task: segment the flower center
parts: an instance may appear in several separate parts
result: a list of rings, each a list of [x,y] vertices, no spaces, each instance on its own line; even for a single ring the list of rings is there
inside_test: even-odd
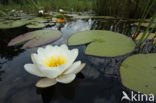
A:
[[[56,67],[64,64],[67,63],[67,59],[63,56],[53,56],[51,57],[45,61],[45,65],[49,67]]]

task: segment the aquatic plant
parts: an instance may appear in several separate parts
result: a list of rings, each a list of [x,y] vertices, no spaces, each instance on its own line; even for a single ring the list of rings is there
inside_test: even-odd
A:
[[[99,15],[116,16],[126,18],[141,18],[143,13],[145,9],[150,11],[147,12],[149,12],[147,16],[152,16],[152,15],[155,11],[156,7],[155,0],[149,0],[142,2],[142,0],[117,0],[119,1],[115,0],[93,0],[93,10]]]
[[[156,90],[155,86],[156,80],[155,76],[156,74],[156,53],[153,53],[149,54],[137,54],[129,57],[125,60],[123,62],[120,68],[120,72],[122,84],[126,87],[133,90],[138,91],[145,94],[149,94],[154,93],[152,94],[156,95]]]
[[[124,35],[117,33],[109,31],[101,30],[88,30],[90,31],[85,31],[76,33],[71,36],[68,41],[68,45],[72,46],[73,45],[79,45],[88,44],[87,49],[86,47],[85,53],[89,55],[99,56],[106,57],[111,57],[123,55],[129,53],[134,50],[135,46],[135,44],[132,39]]]
[[[113,0],[75,0],[46,0],[46,3],[45,0],[23,0],[18,3],[14,2],[12,1],[14,0],[9,0],[8,5],[4,5],[0,4],[0,9],[2,9],[6,8],[10,10],[14,8],[15,9],[19,10],[22,9],[27,12],[32,13],[36,13],[37,15],[39,10],[52,11],[59,11],[59,9],[63,9],[69,11],[88,11],[92,11],[98,15],[111,16],[115,16],[127,18],[139,18],[142,16],[144,9],[148,3],[148,7],[147,5],[148,8],[150,3],[151,4],[154,0],[148,0],[144,2],[141,1],[143,0],[117,0],[119,1]],[[149,16],[151,16],[156,8],[155,4],[154,4],[149,12]]]
[[[140,47],[145,40],[149,37],[151,32],[153,31],[156,26],[156,24],[154,24],[154,28],[150,30],[152,31],[149,32],[149,30],[153,23],[156,18],[156,12],[150,21],[147,28],[146,29],[143,33],[143,34],[137,44],[137,47]]]
[[[45,88],[43,87],[48,87],[54,85],[58,82],[67,84],[68,83],[72,82],[75,78],[77,73],[81,71],[85,65],[84,63],[81,63],[81,61],[78,61],[74,62],[78,55],[78,49],[75,49],[69,50],[67,46],[65,45],[63,45],[59,46],[61,47],[48,45],[44,48],[39,48],[38,47],[37,54],[32,54],[31,56],[33,63],[34,64],[25,64],[24,66],[25,70],[31,74],[36,75],[34,76],[44,77],[44,78],[37,82],[36,85],[38,87]]]
[[[46,44],[54,41],[60,38],[61,36],[61,32],[57,30],[36,30],[38,31],[29,32],[25,34],[21,35],[18,36],[12,39],[8,44],[8,46],[13,46],[21,43],[26,42],[23,46],[22,48],[25,49],[25,48],[29,48],[38,46]]]
[[[25,19],[20,19],[22,20],[9,20],[0,22],[0,29],[7,29],[20,27],[28,23],[29,22]]]
[[[46,26],[46,24],[42,23],[35,22],[27,25],[25,26],[28,28],[42,28]]]

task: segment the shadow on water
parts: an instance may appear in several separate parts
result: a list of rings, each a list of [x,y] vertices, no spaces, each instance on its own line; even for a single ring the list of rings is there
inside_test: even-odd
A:
[[[28,63],[32,63],[30,56],[30,54],[36,52],[37,48],[33,48],[22,50],[20,49],[21,45],[16,46],[12,47],[7,47],[8,42],[13,38],[18,35],[28,32],[33,30],[26,29],[24,26],[20,28],[5,30],[0,30],[1,37],[0,40],[0,79],[1,77],[0,84],[0,103],[121,103],[122,91],[130,92],[130,90],[122,86],[120,78],[119,69],[122,62],[128,56],[133,54],[131,53],[123,56],[111,58],[103,58],[85,55],[84,52],[86,46],[81,46],[69,47],[70,49],[75,48],[79,48],[79,55],[77,60],[81,60],[87,64],[85,68],[78,74],[76,79],[72,83],[68,84],[61,84],[59,83],[54,86],[47,88],[42,89],[40,88],[36,88],[35,83],[41,78],[28,74],[24,69],[24,64]],[[126,35],[130,35],[134,32],[135,28],[130,25],[130,22],[122,22],[115,20],[108,20],[110,21],[102,20],[94,20],[88,19],[90,20],[77,20],[68,22],[64,24],[57,24],[51,27],[45,28],[43,29],[56,29],[61,30],[63,35],[60,39],[50,45],[57,45],[66,44],[69,37],[74,33],[81,31],[93,29],[102,30],[109,30],[122,33]],[[122,103],[131,103],[126,101],[122,101]]]

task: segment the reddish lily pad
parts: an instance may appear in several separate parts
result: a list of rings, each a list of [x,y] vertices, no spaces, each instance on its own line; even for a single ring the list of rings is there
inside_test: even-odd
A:
[[[13,46],[21,43],[26,42],[23,46],[22,48],[24,49],[27,48],[35,47],[49,43],[54,41],[60,38],[61,36],[61,32],[57,30],[38,30],[36,31],[30,32],[23,35],[20,35],[11,40],[8,44],[8,46]]]

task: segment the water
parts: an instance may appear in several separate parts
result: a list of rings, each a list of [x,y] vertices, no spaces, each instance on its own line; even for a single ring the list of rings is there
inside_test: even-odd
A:
[[[30,54],[36,52],[37,48],[38,47],[34,48],[22,50],[20,49],[21,45],[16,46],[12,47],[7,47],[8,42],[13,38],[18,35],[35,30],[36,29],[28,29],[23,27],[13,29],[5,30],[0,30],[1,37],[0,40],[0,103],[121,103],[122,92],[123,90],[129,92],[131,91],[124,87],[121,82],[120,77],[119,69],[122,62],[127,56],[131,55],[135,52],[122,56],[111,58],[103,58],[85,55],[84,52],[86,46],[80,46],[70,47],[70,49],[75,48],[79,48],[79,55],[77,59],[87,63],[86,67],[78,74],[76,79],[72,83],[68,84],[63,84],[59,83],[54,86],[47,88],[42,89],[37,87],[36,89],[35,84],[40,78],[32,75],[28,73],[24,70],[24,64],[28,63],[32,63],[30,56]],[[99,20],[89,19],[83,20],[80,19],[76,20],[70,21],[64,24],[57,24],[43,29],[57,29],[61,31],[63,35],[60,39],[50,45],[57,45],[66,44],[69,37],[74,33],[81,31],[93,29],[100,30],[109,30],[117,32],[122,33],[128,36],[132,34],[136,28],[136,27],[130,25],[131,22],[127,21],[113,20],[105,20],[101,19]],[[123,101],[122,103],[130,103],[127,101]]]

